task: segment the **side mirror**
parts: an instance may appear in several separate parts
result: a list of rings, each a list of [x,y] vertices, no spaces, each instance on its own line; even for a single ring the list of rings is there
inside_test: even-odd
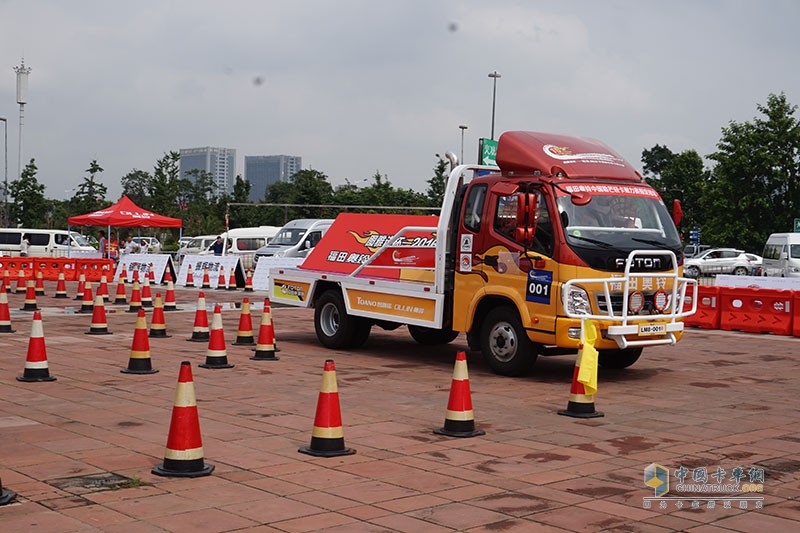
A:
[[[780,259],[783,260],[788,260],[788,252],[784,252],[786,251],[780,253]]]
[[[536,194],[530,192],[518,195],[516,223],[516,240],[523,243],[527,246],[532,245],[534,236],[536,230],[538,203],[538,198]]]
[[[673,221],[676,227],[678,227],[683,217],[683,212],[681,203],[679,199],[673,199],[673,206],[672,215]]]

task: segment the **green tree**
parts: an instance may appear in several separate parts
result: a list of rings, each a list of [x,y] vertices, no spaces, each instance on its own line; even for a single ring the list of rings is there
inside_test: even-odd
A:
[[[79,185],[75,194],[70,201],[70,210],[75,214],[83,214],[95,211],[107,204],[106,198],[107,190],[106,186],[95,179],[96,175],[105,171],[94,159],[86,171],[88,174]]]
[[[437,154],[437,163],[434,168],[434,176],[427,181],[428,187],[425,193],[427,197],[429,205],[433,207],[440,207],[442,203],[449,174],[447,171],[447,161]]]
[[[174,151],[170,151],[157,161],[152,178],[148,187],[149,204],[148,208],[156,213],[170,216],[176,213],[178,209],[178,195],[181,183],[179,177],[179,167],[178,165],[180,157],[179,152]]]
[[[122,190],[122,194],[127,196],[136,204],[143,207],[149,204],[149,193],[152,177],[148,172],[136,169],[132,169],[130,172],[121,178]]]
[[[722,130],[722,137],[717,146],[717,151],[707,156],[717,163],[713,170],[704,205],[708,218],[703,228],[703,234],[711,243],[733,245],[750,250],[760,250],[770,233],[791,230],[793,217],[800,215],[800,184],[797,179],[800,172],[800,124],[794,115],[797,108],[789,103],[785,95],[770,94],[765,105],[756,105],[761,115],[748,122],[732,122]]]
[[[9,194],[13,199],[13,203],[9,203],[9,219],[11,223],[32,228],[43,227],[46,223],[50,205],[44,194],[45,186],[38,182],[36,175],[38,170],[33,157],[23,170],[19,179],[12,181],[9,185]]]

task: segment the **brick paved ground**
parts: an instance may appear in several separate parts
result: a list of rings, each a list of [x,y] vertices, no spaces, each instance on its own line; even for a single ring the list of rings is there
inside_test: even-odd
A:
[[[573,357],[541,358],[533,375],[519,380],[492,375],[476,353],[468,356],[476,423],[487,435],[469,439],[449,439],[430,432],[443,424],[456,349],[465,348],[463,336],[447,347],[427,348],[414,343],[404,329],[375,332],[364,348],[353,352],[327,351],[316,343],[310,310],[274,308],[281,361],[251,362],[249,348],[233,346],[239,314],[234,308],[223,312],[230,370],[204,370],[195,365],[205,360],[205,344],[185,342],[191,332],[196,292],[180,290],[177,301],[187,311],[167,314],[168,339],[150,339],[153,364],[161,372],[144,376],[120,374],[128,361],[135,317],[112,305],[107,309],[111,336],[87,336],[90,316],[65,314],[60,300],[40,296],[51,375],[59,379],[50,383],[19,383],[13,378],[22,373],[30,328],[30,313],[21,313],[22,295],[9,296],[15,334],[0,334],[0,480],[19,494],[17,503],[0,508],[0,531],[85,531],[428,531],[793,531],[800,519],[800,439],[796,361],[800,353],[800,339],[693,330],[678,347],[648,349],[640,362],[627,371],[601,371],[597,407],[607,416],[583,421],[554,414],[566,406]],[[643,483],[643,468],[654,461],[671,469],[763,467],[765,474],[764,509],[702,505],[643,509],[643,498],[654,495]],[[217,466],[212,476],[195,479],[160,478],[149,471],[163,460],[179,362],[192,361],[206,461]],[[299,454],[296,449],[309,443],[324,358],[335,358],[347,446],[357,449],[357,455],[326,459]],[[63,487],[63,478],[111,472],[133,479],[130,487],[108,490]],[[207,291],[208,301],[240,302],[243,292]],[[260,310],[252,311],[257,330]]]

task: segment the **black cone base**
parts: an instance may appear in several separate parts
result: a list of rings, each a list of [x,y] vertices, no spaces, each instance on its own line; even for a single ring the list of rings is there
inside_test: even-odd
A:
[[[208,369],[222,369],[233,368],[235,365],[227,363],[227,361],[220,363],[211,363],[207,361],[204,363],[197,366]]]
[[[153,374],[158,372],[158,370],[152,368],[152,362],[150,358],[131,358],[129,361],[128,368],[119,370],[121,373],[132,374]]]
[[[16,377],[17,380],[21,382],[46,382],[55,381],[57,378],[48,374],[43,376],[38,376],[24,375]]]
[[[237,336],[236,340],[231,344],[238,346],[252,346],[256,344],[253,336]]]
[[[41,309],[37,307],[37,304],[25,304],[24,307],[19,309],[21,311],[40,311]]]
[[[166,312],[175,311],[179,311],[183,309],[176,307],[178,306],[170,307],[169,307],[165,305],[162,309]]]
[[[603,417],[604,413],[595,410],[594,403],[579,403],[570,401],[568,404],[567,409],[558,411],[556,414],[578,418],[588,418]]]
[[[138,370],[127,368],[125,369],[121,369],[120,371],[121,373],[130,374],[152,374],[157,373],[160,371],[157,369],[148,369]]]
[[[90,335],[111,335],[112,333],[106,328],[102,329],[98,328],[90,328],[90,330],[86,332],[85,333],[85,334]]]
[[[141,307],[148,309],[153,307],[153,305],[152,301],[147,301],[143,300],[142,303]]]
[[[187,339],[187,341],[194,342],[205,342],[207,343],[210,339],[210,332],[205,332],[201,333],[193,333],[191,338]]]
[[[436,434],[453,437],[472,437],[485,435],[485,431],[481,430],[475,428],[474,420],[453,420],[445,419],[444,427],[432,430]]]
[[[195,465],[198,461],[180,461],[165,459],[163,463],[153,468],[151,472],[156,475],[167,477],[175,477],[192,478],[206,476],[210,475],[215,470],[215,465],[203,462],[202,458],[199,462],[199,465]],[[193,463],[190,467],[178,463]]]
[[[171,338],[171,335],[167,334],[166,331],[162,330],[154,330],[156,331],[151,330],[149,333],[148,337],[153,338]]]
[[[82,314],[89,314],[93,313],[93,305],[87,307],[82,305],[82,306],[77,312],[77,313]]]
[[[16,331],[17,330],[11,329],[11,326],[3,326],[1,327],[0,328],[0,333],[15,333]]]
[[[252,360],[261,361],[276,361],[280,359],[279,357],[275,355],[273,351],[256,351],[253,357],[249,358]]]
[[[312,436],[310,446],[299,448],[298,452],[317,457],[334,457],[348,455],[352,455],[356,453],[355,449],[345,447],[344,438],[321,438]]]
[[[119,299],[115,299],[114,302],[115,305],[124,305],[128,304],[127,298],[123,299],[121,298]]]
[[[68,295],[65,293],[58,293],[54,295],[54,298],[59,299],[64,299],[68,298]]]
[[[15,492],[9,489],[5,488],[0,488],[0,506],[6,505],[10,503],[14,500],[16,496]]]

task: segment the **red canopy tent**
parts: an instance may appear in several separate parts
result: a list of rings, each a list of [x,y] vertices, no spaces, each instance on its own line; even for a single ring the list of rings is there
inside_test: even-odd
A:
[[[182,228],[182,219],[168,217],[151,212],[137,206],[127,196],[123,196],[116,204],[91,213],[69,217],[67,223],[71,225],[94,226],[139,227],[155,227]]]

